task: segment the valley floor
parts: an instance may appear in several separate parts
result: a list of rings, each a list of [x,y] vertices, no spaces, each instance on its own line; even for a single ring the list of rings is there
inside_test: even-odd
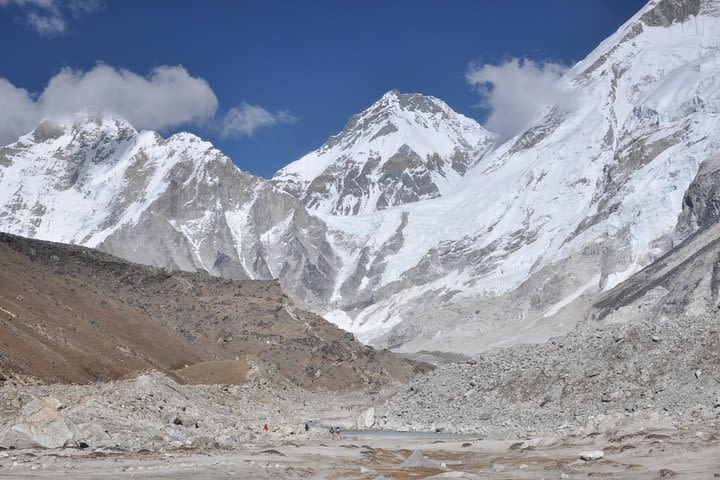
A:
[[[381,476],[398,479],[421,478],[496,478],[501,479],[578,478],[599,477],[612,479],[689,478],[711,478],[720,476],[720,441],[717,432],[699,437],[695,431],[674,431],[641,435],[620,439],[609,439],[605,436],[571,437],[561,440],[545,440],[546,445],[522,448],[521,442],[486,440],[466,441],[447,441],[380,439],[360,442],[349,439],[332,440],[325,436],[313,436],[286,441],[248,444],[229,450],[209,450],[187,449],[159,451],[130,452],[102,449],[97,451],[63,450],[32,450],[0,452],[0,478],[71,478],[84,480],[102,478],[168,479],[285,478],[372,479]],[[402,462],[416,449],[421,449],[427,458],[438,463],[437,467],[401,467]],[[585,461],[578,458],[580,452],[602,450],[605,456],[601,460]]]
[[[6,380],[0,388],[0,478],[137,478],[152,479],[289,478],[374,479],[379,478],[504,478],[517,479],[601,477],[614,479],[689,478],[720,478],[720,337],[717,312],[620,323],[589,323],[569,334],[539,345],[519,345],[441,366],[406,383],[349,392],[308,391],[284,379],[275,370],[255,369],[247,381],[236,385],[180,385],[169,375],[151,371],[132,379],[82,385],[52,384],[31,385],[19,378]],[[401,465],[419,448],[428,458],[414,457],[417,466]],[[333,440],[327,429],[340,425],[346,437]],[[352,434],[355,428],[383,430],[368,437]],[[581,460],[581,453],[602,451],[602,459]],[[48,447],[73,447],[37,449],[38,444]],[[437,432],[429,437],[417,432]]]

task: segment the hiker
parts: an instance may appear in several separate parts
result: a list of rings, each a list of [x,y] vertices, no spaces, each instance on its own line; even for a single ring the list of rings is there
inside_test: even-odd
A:
[[[269,429],[268,425],[266,424],[264,424],[263,429],[264,431],[268,431]]]
[[[304,427],[306,432],[308,432],[310,428],[308,424],[309,423],[305,423],[305,426]]]
[[[335,431],[334,427],[331,427],[329,431],[332,439],[334,439]]]
[[[340,427],[338,426],[336,426],[335,429],[335,435],[336,435],[338,439],[340,439],[341,431]]]

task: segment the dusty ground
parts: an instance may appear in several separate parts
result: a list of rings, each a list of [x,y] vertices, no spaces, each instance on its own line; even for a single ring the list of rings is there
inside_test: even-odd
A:
[[[170,479],[285,478],[372,479],[380,475],[397,479],[425,478],[445,474],[444,478],[486,478],[509,479],[570,478],[646,479],[659,478],[711,478],[720,476],[720,441],[717,434],[698,437],[692,430],[649,434],[612,441],[601,435],[590,438],[570,438],[560,441],[547,440],[550,445],[524,448],[518,442],[483,440],[469,441],[446,441],[381,439],[358,442],[350,439],[332,440],[328,437],[300,438],[279,443],[251,444],[232,450],[178,450],[128,453],[109,450],[85,451],[72,449],[56,450],[0,451],[0,478],[70,478],[86,480],[100,478]],[[421,449],[427,458],[447,464],[445,468],[402,468],[398,466],[416,449]],[[601,449],[606,455],[602,460],[583,461],[578,458],[579,452]]]

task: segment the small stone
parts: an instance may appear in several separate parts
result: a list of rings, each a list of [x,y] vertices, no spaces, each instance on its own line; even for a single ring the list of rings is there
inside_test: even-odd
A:
[[[595,450],[597,451],[589,451],[580,453],[579,456],[580,459],[586,461],[592,461],[600,459],[604,457],[604,453],[599,450]]]
[[[658,336],[652,336],[651,338],[652,342],[657,343],[661,341],[661,338]]]
[[[562,473],[560,476],[561,479],[568,479],[569,477],[570,476],[565,473]]]
[[[528,465],[524,464],[521,464],[519,467],[520,470],[525,470],[529,468]]]
[[[699,380],[700,379],[702,374],[702,370],[699,369],[694,372],[694,374],[695,378]]]
[[[659,475],[661,478],[672,477],[677,475],[677,473],[676,472],[670,469],[662,469],[659,471]]]

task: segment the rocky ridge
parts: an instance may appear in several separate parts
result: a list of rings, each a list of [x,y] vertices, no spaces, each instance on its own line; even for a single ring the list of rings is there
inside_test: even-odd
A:
[[[272,281],[234,281],[199,273],[191,273],[137,265],[94,250],[0,234],[0,383],[45,382],[86,382],[118,379],[149,370],[159,370],[184,383],[243,383],[259,369],[272,369],[274,374],[300,387],[313,389],[342,390],[370,389],[409,378],[420,365],[397,358],[388,351],[377,351],[354,340],[352,336],[319,317],[301,309]]]
[[[519,345],[482,354],[463,364],[447,364],[426,375],[419,376],[384,404],[376,407],[378,426],[389,429],[432,430],[489,435],[493,438],[515,439],[600,432],[620,437],[655,430],[671,430],[679,428],[711,429],[720,422],[720,407],[718,367],[720,367],[718,317],[714,312],[698,316],[616,324],[591,324],[541,345]]]
[[[92,247],[139,263],[194,272],[200,270],[228,278],[268,280],[280,278],[299,301],[309,305],[318,304],[331,288],[334,256],[324,239],[324,225],[309,215],[298,201],[259,178],[242,171],[212,145],[189,133],[179,133],[167,139],[152,131],[138,132],[125,120],[113,114],[89,109],[68,118],[46,120],[16,143],[0,148],[0,230],[28,237]]]

